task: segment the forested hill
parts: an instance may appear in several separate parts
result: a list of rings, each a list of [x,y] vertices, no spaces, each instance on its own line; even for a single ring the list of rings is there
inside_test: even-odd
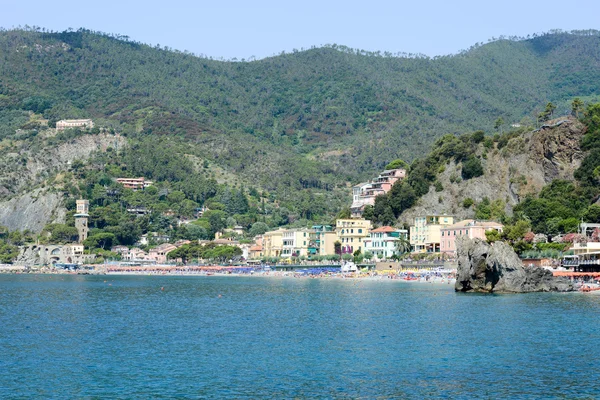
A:
[[[411,159],[427,153],[429,144],[444,134],[457,134],[483,128],[492,131],[494,123],[500,116],[507,125],[538,114],[549,100],[558,105],[558,112],[566,112],[573,97],[585,98],[598,93],[600,82],[600,35],[597,31],[549,34],[519,41],[501,40],[474,47],[458,55],[435,58],[405,58],[367,54],[333,46],[285,54],[257,61],[223,62],[142,44],[84,30],[58,33],[13,30],[0,32],[0,134],[4,139],[28,122],[23,110],[35,111],[51,121],[66,118],[89,117],[130,137],[173,135],[195,145],[210,160],[234,174],[253,178],[256,183],[272,191],[282,186],[328,188],[332,185],[373,175],[393,158]]]

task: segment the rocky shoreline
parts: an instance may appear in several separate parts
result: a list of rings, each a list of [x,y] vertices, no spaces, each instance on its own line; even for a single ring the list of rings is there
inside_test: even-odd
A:
[[[566,278],[553,276],[551,271],[538,267],[525,267],[519,257],[509,245],[503,242],[496,242],[491,244],[479,239],[470,239],[466,237],[456,238],[458,261],[458,265],[455,291],[460,292],[495,293],[560,292],[570,292],[575,290],[572,282]]]

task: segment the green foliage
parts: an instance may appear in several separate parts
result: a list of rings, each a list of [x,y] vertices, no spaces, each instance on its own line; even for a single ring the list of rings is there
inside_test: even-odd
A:
[[[116,242],[116,236],[112,233],[108,233],[100,232],[102,233],[97,233],[88,237],[83,243],[85,247],[92,248],[99,248],[104,250],[112,248],[114,242]]]
[[[42,235],[51,234],[49,239],[51,243],[65,243],[76,242],[78,238],[78,233],[77,229],[73,226],[69,226],[64,224],[49,224],[42,230]]]
[[[476,177],[482,176],[484,172],[482,165],[479,159],[475,157],[470,157],[463,163],[462,168],[461,175],[463,179],[467,180]]]
[[[387,170],[403,168],[401,169],[408,169],[410,165],[401,159],[396,159],[385,166],[386,171]]]
[[[465,198],[462,204],[463,208],[469,208],[474,204],[474,200],[470,198]]]
[[[493,243],[502,239],[502,235],[499,231],[495,230],[489,230],[485,232],[486,239],[489,243]]]
[[[255,222],[252,226],[249,232],[250,236],[254,237],[255,236],[263,234],[269,230],[269,228],[267,224],[259,221],[260,222]]]
[[[204,245],[200,245],[196,243],[185,244],[167,254],[168,259],[174,259],[181,258],[184,264],[190,262],[191,260],[200,258],[207,260],[213,260],[219,262],[224,262],[238,257],[242,254],[242,250],[236,246],[225,245],[221,246],[211,242]]]

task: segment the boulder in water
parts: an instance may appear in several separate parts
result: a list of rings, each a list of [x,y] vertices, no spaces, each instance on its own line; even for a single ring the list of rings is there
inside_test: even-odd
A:
[[[548,292],[554,291],[559,292],[574,291],[573,285],[569,279],[554,277],[551,271],[538,267],[525,267],[511,246],[503,242],[497,242],[490,244],[480,239],[470,239],[466,237],[458,237],[456,241],[458,261],[458,266],[455,290],[462,292],[505,293]]]

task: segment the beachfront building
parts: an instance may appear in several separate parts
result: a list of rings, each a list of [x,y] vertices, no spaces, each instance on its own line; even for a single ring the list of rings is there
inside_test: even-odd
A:
[[[262,259],[264,255],[263,251],[263,247],[262,244],[255,244],[249,248],[249,252],[248,259],[253,260],[258,260]]]
[[[485,221],[479,221],[471,219],[467,219],[440,229],[440,251],[443,253],[456,255],[456,246],[455,242],[457,237],[464,236],[468,237],[472,239],[476,238],[486,241],[485,231],[494,230],[499,232],[503,232],[503,225],[497,222]]]
[[[335,254],[335,242],[337,239],[337,234],[330,225],[313,225],[309,234],[309,242],[308,255],[318,255],[322,256]]]
[[[349,253],[350,254],[358,250],[364,251],[364,239],[368,237],[371,229],[371,221],[365,219],[359,218],[357,219],[338,219],[336,222],[336,231],[337,239],[341,244],[341,249],[343,254]]]
[[[145,259],[150,261],[154,261],[158,264],[165,264],[167,261],[167,254],[171,251],[177,249],[177,246],[169,243],[163,243],[156,247],[149,250],[147,255]]]
[[[376,196],[388,193],[396,181],[406,178],[406,170],[401,168],[398,169],[384,170],[379,176],[372,181],[363,183],[353,186],[353,201],[351,207],[352,218],[360,218],[364,211],[364,207],[367,205],[374,205]]]
[[[93,121],[90,119],[74,119],[72,120],[63,120],[57,121],[56,126],[56,131],[62,131],[66,129],[72,129],[77,128],[90,129],[94,127]]]
[[[289,229],[283,230],[282,237],[282,248],[281,257],[285,258],[307,256],[308,254],[309,241],[310,231],[307,229]]]
[[[265,257],[280,257],[281,255],[283,243],[283,233],[284,229],[278,229],[280,230],[266,232],[263,236],[263,252]]]
[[[410,242],[414,253],[436,253],[441,251],[441,229],[446,227],[452,225],[454,220],[452,216],[432,214],[433,215],[419,216],[414,219],[414,225],[410,227]]]
[[[372,253],[377,260],[390,259],[396,252],[396,243],[402,238],[408,241],[408,231],[404,229],[399,229],[388,226],[384,226],[379,228],[375,229],[370,232],[369,237],[364,239],[364,250]]]
[[[142,177],[138,178],[116,178],[116,181],[121,184],[125,188],[134,190],[134,191],[147,188],[147,187],[152,185],[153,183],[152,181],[146,180]]]
[[[21,254],[27,254],[33,261],[33,265],[45,265],[52,266],[56,264],[82,264],[92,262],[96,255],[91,254],[84,254],[84,245],[77,243],[71,243],[73,244],[59,245],[35,245],[21,246],[20,250]]]

